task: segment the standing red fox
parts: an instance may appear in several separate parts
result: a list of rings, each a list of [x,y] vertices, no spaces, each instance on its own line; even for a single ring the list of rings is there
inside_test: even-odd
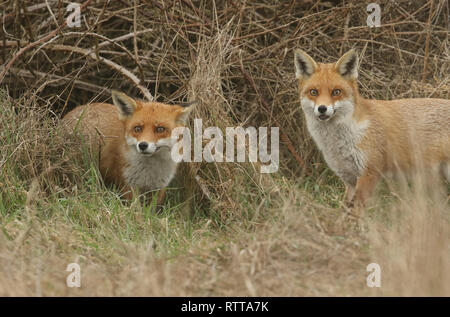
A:
[[[352,50],[343,55],[336,63],[327,64],[317,63],[302,50],[296,50],[294,60],[301,103],[305,116],[308,130],[320,150],[329,166],[346,184],[345,202],[352,202],[357,206],[363,206],[372,193],[380,176],[398,171],[409,171],[419,168],[440,169],[450,183],[450,100],[427,98],[390,100],[390,101],[365,99],[359,95],[357,80],[358,74],[358,57],[356,52]]]
[[[184,125],[192,106],[184,107],[176,105],[168,105],[156,102],[143,102],[135,100],[118,91],[112,91],[112,97],[114,105],[103,103],[96,103],[75,108],[63,118],[63,123],[73,130],[78,130],[82,135],[86,136],[91,144],[100,146],[100,171],[105,183],[117,185],[121,190],[124,198],[131,199],[134,191],[143,192],[164,189],[172,179],[176,171],[177,163],[172,160],[171,150],[176,141],[171,137],[171,133],[174,128]],[[161,191],[158,203],[162,200],[165,191]]]

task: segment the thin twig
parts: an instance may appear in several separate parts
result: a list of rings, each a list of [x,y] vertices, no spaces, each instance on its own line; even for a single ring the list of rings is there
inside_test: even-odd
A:
[[[94,84],[71,78],[59,76],[57,75],[40,72],[34,70],[32,74],[29,70],[26,70],[13,67],[9,69],[14,72],[15,76],[31,78],[36,79],[36,75],[40,78],[45,78],[53,82],[48,82],[48,85],[53,86],[60,86],[68,82],[73,81],[74,85],[81,89],[92,92],[105,94],[105,96],[110,96],[109,92],[105,92],[105,88]],[[0,65],[0,69],[4,68]]]
[[[53,31],[49,33],[49,34],[34,42],[33,42],[22,48],[16,53],[3,69],[0,73],[0,83],[2,82],[6,74],[9,69],[22,54],[28,50],[48,40],[49,40],[57,34],[67,25],[67,21],[73,16],[78,13],[75,10],[60,26]],[[83,3],[80,7],[80,11],[81,11],[93,0],[87,0],[87,1]]]
[[[424,60],[424,64],[422,74],[422,82],[424,82],[426,78],[427,69],[428,65],[429,45],[431,29],[431,21],[433,13],[433,0],[430,1],[430,8],[429,15],[427,23],[427,31],[425,45]]]
[[[275,125],[280,129],[281,137],[282,142],[287,145],[288,149],[302,168],[303,172],[307,175],[311,175],[306,167],[305,163],[301,157],[297,152],[281,126],[277,120],[273,118]],[[245,70],[241,62],[240,68],[242,73],[244,77],[250,84],[260,99],[262,106],[263,104],[263,109],[266,113],[270,113],[270,107],[268,103],[265,99],[259,92],[255,83],[253,79]]]
[[[122,66],[119,65],[114,62],[96,54],[93,50],[87,49],[65,45],[51,45],[43,48],[48,48],[54,50],[64,51],[68,51],[81,54],[88,56],[93,59],[101,62],[113,69],[119,72],[126,77],[131,80],[146,98],[150,101],[155,100],[151,94],[148,89],[141,85],[141,81],[131,72]]]

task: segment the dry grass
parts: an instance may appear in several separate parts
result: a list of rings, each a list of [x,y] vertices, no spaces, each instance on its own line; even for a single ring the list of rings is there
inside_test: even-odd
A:
[[[429,175],[420,175],[415,177],[412,190],[409,186],[401,185],[400,201],[393,207],[389,207],[390,223],[387,227],[383,224],[377,223],[368,223],[371,227],[369,238],[373,252],[371,258],[383,268],[383,279],[385,283],[378,294],[393,296],[448,296],[450,292],[450,275],[448,271],[450,264],[449,250],[450,230],[449,197],[446,189],[439,185],[439,180],[430,180]]]
[[[342,184],[327,168],[307,133],[299,107],[293,72],[292,49],[300,46],[318,60],[331,62],[348,49],[356,46],[361,53],[361,94],[373,98],[416,97],[450,97],[448,39],[449,8],[447,1],[407,2],[382,1],[382,28],[366,28],[366,4],[359,1],[340,1],[335,7],[331,2],[217,1],[136,1],[138,8],[121,1],[89,3],[83,11],[82,28],[73,29],[62,26],[66,1],[48,1],[55,18],[44,7],[32,7],[32,1],[15,1],[2,6],[1,72],[6,71],[0,89],[0,295],[11,296],[97,295],[176,296],[303,296],[390,295],[449,296],[450,229],[448,188],[437,181],[425,184],[423,175],[408,185],[383,185],[363,218],[355,225],[341,210]],[[160,101],[172,103],[195,99],[198,103],[193,117],[202,118],[204,126],[280,126],[286,137],[280,147],[280,173],[261,176],[257,164],[201,163],[183,166],[161,214],[155,213],[154,206],[143,206],[137,201],[123,205],[115,191],[105,188],[97,174],[95,155],[82,147],[77,139],[67,137],[57,128],[58,118],[74,106],[91,101],[109,101],[108,88],[120,89],[132,96],[151,96]],[[81,263],[83,287],[74,290],[66,286],[66,265],[72,262]],[[366,265],[372,262],[380,263],[382,271],[382,287],[374,290],[366,286]],[[41,40],[59,27],[61,31],[52,41]],[[37,42],[35,46],[20,51],[18,47]],[[303,170],[299,158],[306,163],[307,171]]]

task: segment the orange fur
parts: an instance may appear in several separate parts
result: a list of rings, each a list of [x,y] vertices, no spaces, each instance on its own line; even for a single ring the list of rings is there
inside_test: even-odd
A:
[[[371,194],[378,180],[382,176],[400,171],[407,172],[419,169],[432,169],[436,167],[450,169],[450,100],[426,98],[390,100],[391,101],[366,99],[360,96],[357,83],[357,54],[353,51],[346,53],[338,62],[329,64],[317,63],[303,51],[299,50],[295,52],[295,62],[299,93],[307,121],[308,129],[324,155],[325,159],[332,169],[345,181],[347,187],[345,201],[354,201],[358,206],[363,206]],[[323,116],[318,109],[321,104],[327,109]],[[338,95],[332,96],[336,89],[340,90]],[[352,167],[356,173],[352,178]],[[347,116],[342,114],[348,112]]]
[[[127,143],[127,137],[138,143],[144,141],[150,144],[169,139],[174,128],[183,126],[185,116],[191,109],[175,105],[168,105],[156,102],[143,102],[132,99],[121,93],[113,92],[115,105],[103,103],[95,103],[84,106],[78,106],[70,112],[61,121],[72,130],[78,131],[87,138],[87,142],[100,152],[100,171],[105,183],[115,185],[121,189],[124,198],[130,199],[135,191],[145,191],[158,189],[151,180],[153,176],[157,178],[163,176],[171,179],[172,175],[160,175],[160,173],[170,173],[174,172],[175,163],[168,163],[167,171],[164,170],[164,161],[171,160],[170,154],[163,157],[157,157],[158,153],[150,155],[140,153],[138,148]],[[143,164],[142,171],[138,170],[139,174],[153,173],[156,175],[147,175],[150,183],[143,186],[133,185],[126,176],[126,169],[137,163]],[[161,169],[157,168],[153,170],[146,167],[145,162],[153,159],[154,164],[161,164]],[[159,202],[165,196],[161,191]],[[156,130],[162,127],[164,131]],[[139,132],[135,127],[139,126]],[[127,113],[128,109],[132,113]]]

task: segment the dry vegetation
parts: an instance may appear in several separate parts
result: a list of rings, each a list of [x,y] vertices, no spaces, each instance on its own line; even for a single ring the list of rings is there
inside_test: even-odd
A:
[[[93,295],[182,296],[304,296],[389,295],[450,296],[450,211],[447,185],[420,175],[409,184],[384,183],[362,219],[356,224],[347,218],[340,203],[344,185],[327,168],[307,132],[298,103],[293,67],[293,48],[301,47],[319,61],[331,62],[353,46],[361,53],[360,87],[362,95],[372,98],[429,97],[450,98],[448,34],[449,8],[448,1],[377,1],[382,7],[382,28],[367,28],[366,1],[196,1],[192,0],[83,1],[81,28],[65,26],[67,1],[1,1],[2,21],[0,48],[0,295],[13,296]],[[251,164],[198,163],[182,167],[161,213],[136,201],[124,205],[113,190],[104,187],[95,167],[95,154],[80,146],[79,140],[65,136],[56,125],[61,116],[76,105],[96,101],[109,101],[109,88],[119,89],[130,95],[170,103],[197,99],[194,117],[203,119],[204,126],[280,126],[280,172],[270,175],[259,175],[259,168]],[[78,261],[82,270],[82,288],[74,289],[66,287],[66,265]],[[366,287],[366,266],[373,261],[382,267],[382,288],[374,289]]]

